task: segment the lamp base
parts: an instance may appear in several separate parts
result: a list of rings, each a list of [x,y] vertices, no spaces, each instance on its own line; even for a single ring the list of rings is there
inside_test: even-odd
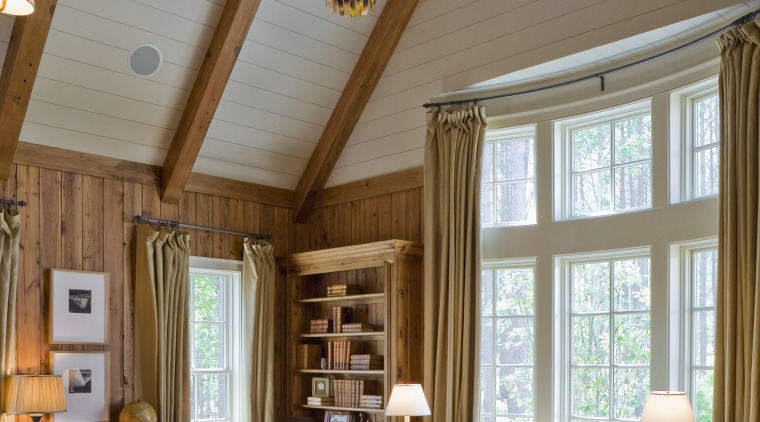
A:
[[[43,414],[30,414],[30,418],[31,417],[33,422],[40,422],[42,415]]]

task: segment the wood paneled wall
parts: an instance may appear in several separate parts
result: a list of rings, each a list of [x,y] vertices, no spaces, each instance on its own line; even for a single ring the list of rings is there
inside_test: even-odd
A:
[[[30,204],[20,210],[22,221],[18,298],[18,351],[17,364],[19,373],[49,373],[48,351],[52,350],[108,350],[110,354],[110,420],[116,421],[122,405],[134,399],[132,388],[133,376],[133,268],[135,233],[132,217],[137,214],[209,226],[252,232],[271,233],[277,256],[289,253],[293,225],[291,208],[186,191],[178,205],[160,203],[158,186],[14,163],[10,179],[0,183],[0,197],[24,199]],[[49,272],[50,268],[105,272],[109,274],[110,286],[109,331],[110,343],[106,346],[91,346],[49,345],[47,326],[49,295]],[[196,256],[242,260],[242,237],[191,230],[191,254]],[[276,345],[276,356],[286,356],[284,332]],[[282,301],[279,308],[285,308],[283,279],[278,279],[278,297]],[[276,392],[277,400],[284,400],[284,389]]]
[[[401,191],[353,200],[349,202],[330,205],[318,208],[313,211],[308,222],[304,224],[296,224],[294,232],[295,239],[294,252],[301,252],[392,239],[399,239],[423,243],[423,187],[416,187]]]
[[[422,172],[417,169],[325,190],[308,223],[293,224],[292,206],[285,193],[262,187],[242,186],[238,183],[194,174],[202,183],[183,195],[178,205],[160,203],[157,169],[139,164],[138,172],[152,177],[135,178],[128,162],[52,149],[21,144],[21,160],[12,165],[10,178],[0,182],[0,197],[26,200],[29,205],[20,209],[22,220],[17,319],[18,341],[17,373],[49,373],[48,353],[52,350],[93,351],[108,350],[110,357],[110,421],[116,421],[122,405],[135,399],[133,392],[133,312],[135,228],[131,218],[137,214],[199,225],[272,234],[276,255],[372,242],[394,238],[422,242]],[[49,274],[51,268],[104,272],[108,273],[110,282],[109,333],[110,342],[107,346],[67,345],[49,345],[48,338]],[[242,237],[196,230],[190,230],[192,256],[242,260]],[[277,365],[277,407],[285,406],[285,386],[289,377],[285,371],[286,331],[280,330],[274,352],[281,360]],[[285,320],[285,280],[278,274],[278,320]]]

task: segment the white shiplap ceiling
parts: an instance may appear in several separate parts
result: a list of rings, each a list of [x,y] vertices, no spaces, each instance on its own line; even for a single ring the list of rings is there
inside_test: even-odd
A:
[[[721,25],[759,5],[760,0],[744,2],[733,0],[565,0],[421,0],[406,30],[327,185],[335,185],[421,165],[425,116],[420,105],[430,98],[503,75],[507,83],[524,83],[528,74],[519,70],[546,62],[546,78],[573,73],[604,60],[640,53],[673,39]],[[225,2],[220,0],[59,0],[21,135],[23,141],[158,165],[162,164]],[[198,172],[290,189],[296,185],[386,0],[379,0],[374,15],[353,19],[331,15],[321,0],[263,0],[193,170]],[[134,76],[127,67],[128,52],[141,43],[152,43],[162,51],[164,62],[159,72],[148,80]],[[4,56],[14,19],[0,15],[0,53]],[[685,20],[678,25],[626,39],[631,36]],[[600,50],[572,55],[611,42]],[[570,56],[559,64],[551,60]]]

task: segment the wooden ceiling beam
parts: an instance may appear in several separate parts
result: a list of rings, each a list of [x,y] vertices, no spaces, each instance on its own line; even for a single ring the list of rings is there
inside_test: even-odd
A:
[[[172,143],[164,161],[161,191],[161,201],[167,203],[178,203],[192,170],[227,83],[255,16],[261,0],[227,0],[223,12],[184,110]]]
[[[296,222],[306,222],[314,206],[317,194],[325,185],[327,181],[385,69],[416,7],[418,0],[388,0],[343,91],[296,188],[294,218]]]
[[[6,180],[9,176],[32,91],[36,78],[56,5],[58,0],[37,0],[35,10],[31,15],[16,17],[6,54],[0,81],[0,179]]]

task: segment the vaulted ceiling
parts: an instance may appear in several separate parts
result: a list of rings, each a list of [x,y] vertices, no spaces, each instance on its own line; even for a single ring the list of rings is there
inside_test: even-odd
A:
[[[490,83],[533,81],[537,75],[556,77],[601,62],[623,61],[666,43],[722,24],[758,6],[758,1],[710,0],[419,0],[409,22],[393,21],[406,27],[383,72],[383,61],[371,56],[360,73],[377,72],[380,81],[363,103],[339,100],[386,5],[394,5],[396,18],[406,13],[400,5],[409,0],[378,0],[374,14],[359,18],[345,18],[331,14],[320,0],[244,0],[115,0],[58,0],[20,134],[21,141],[163,166],[186,108],[193,89],[226,6],[242,4],[256,13],[226,85],[213,71],[209,84],[223,87],[222,99],[212,98],[206,133],[196,160],[189,157],[194,172],[295,190],[321,138],[337,138],[327,130],[331,116],[346,134],[346,148],[339,148],[334,170],[327,172],[326,185],[332,186],[422,165],[425,111],[420,105],[434,97],[508,74],[507,79]],[[126,64],[130,50],[143,43],[155,44],[164,56],[159,73],[147,79],[133,75]],[[8,49],[14,24],[30,18],[15,18],[0,15],[0,53],[24,57]],[[587,55],[545,65],[541,71],[518,71],[575,54]],[[676,23],[680,25],[653,35],[647,32]],[[643,45],[626,39],[637,36],[646,41]],[[581,53],[607,44],[595,53]]]

